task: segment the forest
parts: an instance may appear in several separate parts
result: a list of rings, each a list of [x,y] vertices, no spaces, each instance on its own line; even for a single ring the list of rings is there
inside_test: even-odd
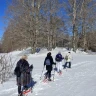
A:
[[[83,51],[89,50],[96,51],[96,26],[95,28],[96,22],[96,0],[12,0],[12,1],[9,5],[7,11],[6,9],[6,14],[4,17],[4,21],[5,21],[7,25],[6,26],[5,31],[0,41],[0,52],[10,52],[14,50],[21,50],[26,48],[31,47],[32,51],[30,52],[35,53],[36,49],[39,48],[47,48],[48,50],[52,50],[52,48],[61,47],[73,48],[73,51],[75,51],[79,48],[81,48],[85,50]]]

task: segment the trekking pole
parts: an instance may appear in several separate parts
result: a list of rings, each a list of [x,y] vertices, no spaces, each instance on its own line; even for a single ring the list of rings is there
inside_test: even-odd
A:
[[[44,66],[41,74],[40,79],[41,81],[42,76],[45,66]]]
[[[55,64],[55,67],[53,77],[53,82],[54,80],[55,74],[56,66]]]

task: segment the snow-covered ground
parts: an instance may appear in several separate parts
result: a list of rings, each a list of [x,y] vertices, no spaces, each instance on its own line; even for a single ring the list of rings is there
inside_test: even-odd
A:
[[[72,64],[72,68],[70,69],[63,69],[63,74],[61,76],[56,73],[58,72],[55,72],[55,81],[53,82],[54,81],[47,83],[43,83],[40,79],[41,74],[42,72],[44,60],[46,56],[47,52],[47,50],[42,50],[41,52],[34,54],[28,54],[28,59],[29,63],[34,65],[34,70],[33,68],[32,76],[34,80],[35,83],[33,88],[33,92],[28,95],[29,96],[96,96],[96,55],[92,55],[84,53],[85,52],[78,51],[75,53],[71,51],[73,57]],[[17,96],[17,89],[16,80],[15,76],[12,78],[11,78],[6,82],[2,84],[0,84],[0,96]],[[52,55],[54,59],[55,57],[59,50],[61,52],[64,57],[67,52],[67,50],[63,48],[57,48],[54,50],[52,50]],[[25,53],[21,51],[17,51],[15,52],[11,52],[12,55],[14,60],[18,61],[20,58],[22,53]],[[64,64],[65,61],[61,62]],[[15,64],[14,67],[16,66]],[[44,72],[46,71],[45,69]],[[52,73],[54,72],[53,70]]]

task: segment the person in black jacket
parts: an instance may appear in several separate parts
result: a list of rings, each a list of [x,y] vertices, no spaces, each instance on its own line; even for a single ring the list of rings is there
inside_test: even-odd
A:
[[[27,86],[31,81],[31,76],[30,71],[32,71],[33,67],[33,65],[29,66],[29,64],[27,60],[27,56],[25,55],[23,56],[22,57],[18,62],[17,61],[16,67],[14,71],[15,74],[17,79],[15,80],[17,80],[18,92],[18,96],[22,96],[22,91],[21,86],[24,86],[22,87],[27,88]]]
[[[47,54],[47,58],[46,56],[44,63],[44,67],[46,64],[46,70],[47,70],[45,78],[46,80],[48,78],[49,81],[51,81],[51,77],[52,65],[55,64],[56,65],[56,63],[54,63],[52,56],[51,57],[51,52],[50,52],[48,53]]]

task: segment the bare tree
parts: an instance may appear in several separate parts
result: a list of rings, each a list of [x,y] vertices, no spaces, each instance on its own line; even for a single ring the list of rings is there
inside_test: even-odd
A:
[[[62,18],[58,17],[58,9],[60,8],[58,0],[49,0],[51,1],[45,0],[12,0],[13,1],[11,5],[9,7],[8,12],[7,10],[8,15],[5,17],[7,17],[9,24],[7,28],[6,29],[5,33],[3,37],[3,47],[8,50],[14,50],[19,48],[20,49],[28,47],[31,47],[32,49],[32,53],[34,53],[37,47],[42,47],[44,46],[51,50],[52,48],[57,46],[58,40],[59,38],[62,42],[64,40],[65,36],[61,40],[58,34],[58,31],[61,35],[63,33],[62,37],[64,34],[64,30],[60,30],[65,28],[64,20],[63,22]],[[6,43],[12,45],[10,46],[5,48],[4,46],[6,46]],[[46,41],[42,42],[43,38]],[[8,16],[10,17],[8,18],[7,16]],[[5,38],[8,37],[10,38]],[[10,13],[10,16],[9,15]],[[45,38],[46,37],[48,38]]]
[[[95,8],[96,4],[96,1],[92,0],[67,0],[62,3],[62,4],[66,12],[67,15],[68,13],[67,17],[69,17],[67,21],[70,22],[71,22],[72,25],[70,26],[70,30],[72,31],[73,37],[73,49],[75,52],[78,47],[82,47],[83,49],[87,49],[87,46],[86,33],[90,31],[88,30],[91,30],[93,25],[95,25],[91,23],[93,23],[96,21],[94,17],[96,17],[96,6]],[[81,46],[77,46],[80,44],[81,42]],[[94,22],[92,22],[93,20]],[[72,26],[72,29],[71,27]]]
[[[1,56],[0,54],[0,82],[2,83],[6,81],[6,80],[10,78],[10,76],[12,76],[11,68],[12,69],[13,68],[12,59],[8,54],[4,55],[3,53]]]

